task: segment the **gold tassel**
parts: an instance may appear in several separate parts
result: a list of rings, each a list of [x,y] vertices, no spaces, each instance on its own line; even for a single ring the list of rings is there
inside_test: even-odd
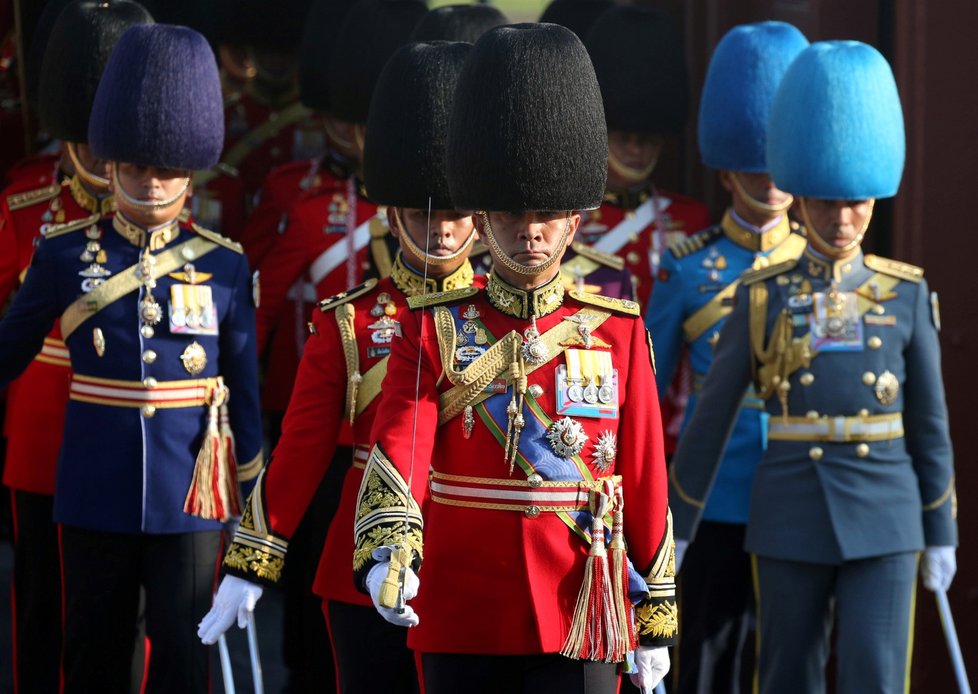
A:
[[[614,591],[605,544],[603,518],[614,499],[614,482],[607,480],[601,489],[590,493],[592,520],[591,546],[585,566],[585,575],[572,618],[569,633],[560,654],[567,658],[609,662],[619,662],[625,657],[621,647],[622,637],[618,611],[614,604]]]
[[[611,574],[614,608],[619,627],[620,639],[614,648],[615,662],[623,658],[638,645],[634,622],[631,617],[631,605],[628,594],[628,575],[627,550],[623,533],[623,493],[620,483],[615,491],[612,533],[612,538],[610,547],[612,563]]]
[[[197,459],[184,505],[184,512],[199,518],[224,522],[232,515],[240,515],[241,502],[238,490],[234,444],[227,413],[228,390],[219,377],[209,396],[208,423]]]

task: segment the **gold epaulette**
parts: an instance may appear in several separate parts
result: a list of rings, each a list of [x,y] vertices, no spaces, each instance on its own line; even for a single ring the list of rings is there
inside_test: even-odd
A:
[[[636,316],[640,316],[640,305],[636,302],[630,300],[614,298],[596,294],[571,289],[568,293],[571,298],[583,303],[619,313],[623,313],[627,315]]]
[[[582,242],[572,242],[572,250],[579,255],[594,261],[600,264],[614,269],[620,271],[624,269],[625,265],[624,259],[616,255],[598,250]]]
[[[51,185],[29,191],[13,194],[7,196],[7,202],[8,208],[12,211],[50,200],[57,196],[61,190],[61,185],[56,183]]]
[[[97,213],[87,217],[60,224],[56,224],[49,226],[43,235],[45,239],[50,239],[72,232],[89,227],[98,222],[101,216]]]
[[[370,291],[377,285],[378,281],[376,278],[370,278],[360,285],[321,300],[318,305],[319,309],[324,312],[332,310]]]
[[[235,242],[228,238],[210,230],[200,226],[196,223],[192,223],[192,228],[201,236],[214,243],[239,253],[243,253],[243,248],[240,243]]]
[[[741,277],[741,285],[747,286],[776,276],[792,269],[797,265],[798,259],[792,259],[766,267],[749,271]]]
[[[670,246],[670,250],[678,260],[701,249],[718,238],[723,234],[723,230],[721,226],[717,225],[698,232]]]
[[[899,279],[911,282],[918,283],[922,280],[924,273],[923,268],[903,262],[868,254],[864,256],[864,261],[867,267],[877,272],[899,278]]]
[[[807,236],[807,232],[804,226],[794,220],[790,220],[789,225],[792,232],[798,234],[802,236]]]
[[[439,292],[434,292],[418,296],[408,297],[408,305],[411,310],[416,310],[422,308],[449,303],[470,297],[479,292],[479,289],[475,287],[466,287],[449,291]]]

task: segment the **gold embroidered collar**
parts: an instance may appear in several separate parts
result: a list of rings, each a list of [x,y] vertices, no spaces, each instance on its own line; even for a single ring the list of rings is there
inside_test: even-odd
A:
[[[563,282],[559,273],[551,280],[545,284],[531,290],[526,291],[513,287],[499,278],[492,271],[489,275],[486,290],[489,301],[496,309],[507,315],[528,320],[534,316],[538,318],[545,316],[557,310],[562,305],[565,293]]]
[[[113,195],[107,195],[102,197],[98,197],[89,193],[85,188],[78,176],[74,174],[69,181],[69,187],[73,198],[79,206],[91,213],[96,213],[100,215],[105,215],[115,211],[115,204]]]
[[[448,275],[436,278],[432,277],[425,278],[405,263],[399,251],[391,268],[390,277],[397,288],[407,296],[419,296],[427,293],[444,292],[471,286],[474,278],[474,272],[467,258],[460,267]]]
[[[810,246],[805,249],[801,262],[804,270],[810,276],[823,279],[828,282],[840,282],[844,278],[852,273],[853,269],[863,266],[863,255],[860,249],[852,256],[842,260],[835,260],[826,258],[812,251]]]
[[[113,228],[130,243],[139,248],[143,248],[148,245],[150,250],[154,251],[162,248],[179,235],[179,221],[176,219],[151,231],[146,230],[125,218],[120,212],[113,217]]]
[[[633,210],[648,200],[652,194],[650,189],[643,188],[635,191],[626,191],[620,192],[607,190],[603,197],[603,202],[622,209]]]
[[[753,252],[767,252],[779,246],[791,233],[791,226],[787,214],[783,215],[776,225],[766,231],[758,232],[745,228],[736,222],[730,210],[726,211],[721,224],[724,234],[734,243]]]

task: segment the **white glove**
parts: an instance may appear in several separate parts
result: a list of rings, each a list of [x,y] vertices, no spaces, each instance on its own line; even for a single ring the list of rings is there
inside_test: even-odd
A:
[[[395,625],[407,627],[416,626],[419,622],[419,617],[411,606],[405,604],[401,613],[394,609],[384,607],[379,604],[379,595],[382,583],[387,575],[390,565],[390,561],[382,561],[370,569],[366,578],[366,585],[375,607],[379,614],[387,621]],[[419,586],[419,579],[415,573],[410,567],[406,567],[403,596],[405,602],[416,597]]]
[[[684,556],[689,546],[689,541],[678,538],[675,538],[675,572],[678,576]]]
[[[198,636],[205,645],[213,645],[237,618],[238,628],[245,628],[247,622],[263,592],[263,587],[232,575],[227,575],[222,580],[210,610],[201,621],[198,628]]]
[[[934,546],[925,548],[922,558],[920,571],[923,584],[928,589],[932,591],[946,591],[950,586],[956,571],[956,549],[952,546]]]
[[[667,647],[639,646],[635,651],[634,657],[636,672],[630,675],[631,683],[644,694],[651,694],[655,688],[670,670],[670,658]]]

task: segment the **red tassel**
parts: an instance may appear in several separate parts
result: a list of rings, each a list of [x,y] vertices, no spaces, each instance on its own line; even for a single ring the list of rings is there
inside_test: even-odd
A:
[[[241,502],[237,480],[237,465],[234,450],[234,440],[229,423],[227,407],[228,390],[223,384],[222,379],[218,378],[218,383],[210,395],[207,429],[197,458],[191,483],[185,500],[184,512],[203,519],[225,521],[232,516],[241,515]]]

